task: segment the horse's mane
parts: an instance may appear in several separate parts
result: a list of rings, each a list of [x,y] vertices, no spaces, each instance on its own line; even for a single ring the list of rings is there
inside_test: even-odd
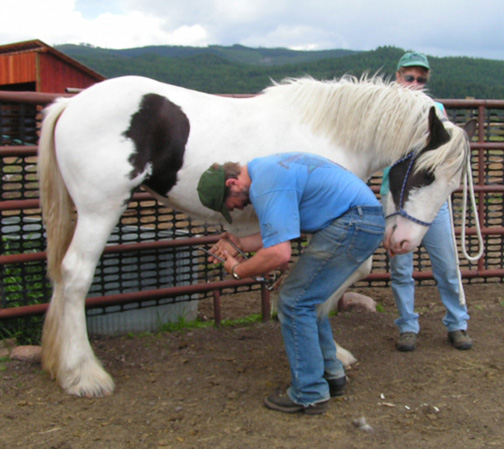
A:
[[[375,150],[377,157],[381,157],[384,166],[410,152],[418,152],[425,146],[428,136],[428,116],[430,108],[436,104],[424,91],[408,89],[395,82],[387,80],[380,76],[364,76],[359,79],[348,75],[338,79],[327,81],[319,81],[309,77],[296,79],[290,78],[265,89],[263,97],[284,102],[294,110],[299,106],[301,121],[311,127],[315,133],[324,135],[336,145],[341,145],[353,148],[355,152]],[[431,169],[449,156],[449,148],[444,151],[428,152],[437,154],[422,156],[422,168]],[[446,146],[452,148],[451,140]],[[451,128],[448,121],[445,127]]]

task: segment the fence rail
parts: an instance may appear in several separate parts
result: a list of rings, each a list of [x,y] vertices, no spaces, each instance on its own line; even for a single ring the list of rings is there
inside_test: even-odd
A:
[[[147,193],[140,191],[134,195],[128,208],[111,238],[100,263],[87,303],[87,307],[103,307],[108,304],[139,302],[149,299],[172,297],[176,300],[198,293],[201,298],[213,296],[217,309],[220,291],[232,292],[245,288],[260,289],[260,285],[251,281],[225,280],[222,268],[206,266],[194,247],[213,243],[221,229],[193,221],[184,215],[160,205]],[[42,107],[62,95],[24,92],[0,92],[0,156],[2,181],[0,185],[0,221],[1,243],[0,266],[2,277],[0,288],[0,319],[44,313],[50,296],[50,287],[45,279],[45,240],[40,214],[36,174],[37,139]],[[474,265],[461,258],[461,271],[465,282],[503,281],[504,191],[503,167],[504,143],[504,100],[442,100],[452,121],[460,124],[471,118],[478,119],[478,137],[471,143],[473,173],[478,211],[486,250],[483,258]],[[372,274],[358,286],[386,286],[390,278],[388,261],[384,249],[376,252]],[[433,281],[430,263],[424,250],[420,248],[415,253],[415,278],[420,283]],[[462,193],[460,189],[452,195],[456,233],[460,235]],[[477,246],[473,219],[470,215],[466,220],[466,237],[470,253]],[[264,314],[269,304],[269,295],[263,287],[261,309]],[[370,187],[378,193],[381,178],[378,174],[370,180]],[[136,270],[140,272],[136,278],[132,272]]]

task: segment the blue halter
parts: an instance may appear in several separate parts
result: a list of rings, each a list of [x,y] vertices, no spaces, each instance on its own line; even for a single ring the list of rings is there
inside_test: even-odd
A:
[[[399,215],[417,224],[428,227],[433,223],[431,222],[426,222],[415,218],[410,215],[405,211],[403,207],[404,197],[407,182],[415,161],[416,155],[414,152],[411,152],[405,156],[394,163],[391,168],[400,163],[410,158],[411,158],[401,189],[399,205],[398,210],[395,212],[386,216],[386,219],[394,216]]]

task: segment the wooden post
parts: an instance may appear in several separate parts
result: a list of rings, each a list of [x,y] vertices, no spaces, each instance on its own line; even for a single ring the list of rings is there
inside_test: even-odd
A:
[[[220,297],[221,295],[220,290],[213,290],[213,294],[214,314],[214,321],[216,326],[220,326],[221,320],[221,316]]]
[[[271,315],[270,296],[270,292],[266,287],[264,283],[261,286],[261,309],[262,319],[263,321],[267,321],[270,319]]]

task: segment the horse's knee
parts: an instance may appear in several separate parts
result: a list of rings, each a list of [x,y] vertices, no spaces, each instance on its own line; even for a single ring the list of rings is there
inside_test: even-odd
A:
[[[67,299],[72,299],[75,295],[82,296],[86,295],[92,283],[94,276],[94,266],[89,266],[85,262],[79,261],[77,257],[70,255],[65,258],[62,264],[62,281],[64,294]]]

